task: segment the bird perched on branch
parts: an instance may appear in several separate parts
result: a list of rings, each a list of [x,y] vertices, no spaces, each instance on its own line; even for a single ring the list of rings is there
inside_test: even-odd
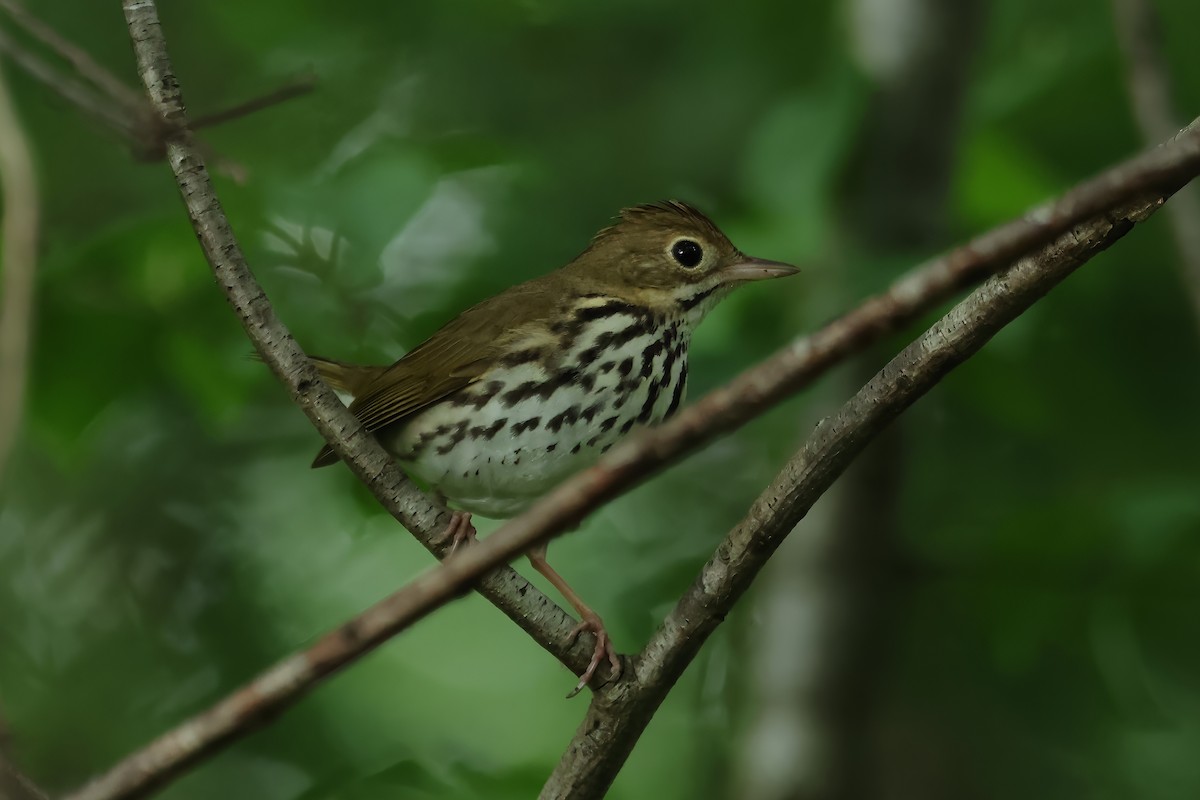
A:
[[[584,252],[559,270],[513,287],[466,310],[391,366],[358,366],[322,358],[313,359],[324,381],[354,397],[349,409],[406,470],[457,509],[446,532],[455,545],[475,537],[470,514],[499,518],[514,516],[564,479],[590,464],[638,425],[654,425],[675,413],[683,402],[688,376],[688,349],[693,329],[718,302],[746,282],[791,275],[797,270],[786,264],[746,256],[703,214],[687,204],[672,201],[623,209],[615,223],[599,232]],[[582,617],[571,638],[587,630],[596,636],[593,658],[572,695],[583,687],[606,659],[618,674],[621,666],[601,619],[547,562],[545,544],[529,552],[530,561],[570,602]],[[328,445],[315,457],[314,468],[333,464],[339,459]]]

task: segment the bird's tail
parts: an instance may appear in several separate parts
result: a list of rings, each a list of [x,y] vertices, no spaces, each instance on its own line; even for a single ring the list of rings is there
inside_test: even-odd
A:
[[[388,368],[383,366],[362,366],[316,356],[309,356],[323,380],[338,392],[348,394],[353,398],[362,394],[376,378]],[[312,465],[312,469],[337,463],[340,459],[327,444],[320,450]],[[250,357],[260,362],[264,359],[257,353],[252,353]]]
[[[380,366],[361,366],[315,356],[310,356],[322,379],[337,391],[356,397],[362,394],[370,385],[387,368]],[[327,444],[320,451],[312,464],[313,468],[324,467],[335,463],[340,459]]]
[[[324,381],[337,391],[355,397],[363,393],[370,383],[387,368],[380,366],[362,366],[316,356],[308,356]],[[252,360],[260,362],[264,360],[258,352],[251,352],[248,357]]]
[[[362,366],[316,356],[310,356],[322,379],[337,391],[347,393],[354,397],[358,397],[385,368],[378,366]]]

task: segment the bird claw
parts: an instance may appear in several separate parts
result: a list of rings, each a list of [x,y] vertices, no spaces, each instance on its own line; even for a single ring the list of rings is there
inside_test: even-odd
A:
[[[600,664],[607,659],[612,669],[612,680],[619,679],[623,670],[623,664],[612,645],[611,640],[599,616],[594,615],[586,618],[574,627],[567,637],[566,642],[569,645],[574,643],[581,633],[590,632],[595,636],[596,642],[591,660],[587,668],[582,674],[578,683],[566,697],[569,700],[581,692],[589,682]]]
[[[451,518],[441,537],[442,543],[449,543],[449,548],[444,557],[451,557],[463,543],[473,543],[477,541],[477,532],[472,523],[471,513],[456,511],[451,514]]]

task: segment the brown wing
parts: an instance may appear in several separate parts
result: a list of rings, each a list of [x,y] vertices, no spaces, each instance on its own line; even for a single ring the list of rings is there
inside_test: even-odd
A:
[[[504,345],[523,329],[551,316],[555,308],[557,276],[553,274],[516,286],[465,311],[392,365],[379,373],[352,402],[349,408],[369,432],[374,432],[419,412],[479,379],[504,349]],[[339,457],[326,445],[313,462],[314,468],[336,463]]]

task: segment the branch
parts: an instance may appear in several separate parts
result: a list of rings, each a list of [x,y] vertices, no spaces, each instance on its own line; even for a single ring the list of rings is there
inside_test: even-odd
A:
[[[190,126],[192,130],[216,126],[248,116],[268,108],[311,93],[316,88],[317,82],[316,76],[310,72],[295,77],[278,89],[226,109],[199,117],[191,121]]]
[[[730,532],[689,589],[659,627],[635,663],[634,681],[623,681],[612,693],[597,694],[568,749],[542,791],[541,798],[602,798],[659,705],[712,632],[721,623],[779,545],[825,491],[878,433],[954,368],[976,353],[991,337],[1087,260],[1108,247],[1163,204],[1158,196],[1081,225],[1038,253],[1022,260],[1009,270],[991,278],[891,361],[833,416],[821,421],[805,443],[752,506],[743,521]]]
[[[486,571],[571,526],[596,508],[692,450],[739,425],[808,383],[847,355],[893,331],[1019,255],[1054,238],[1082,220],[1151,189],[1168,194],[1200,171],[1200,128],[1194,127],[1170,144],[1118,166],[1044,206],[912,271],[889,289],[812,335],[802,338],[662,426],[622,443],[592,468],[571,479],[516,520],[326,636],[309,650],[293,655],[211,709],[148,745],[72,796],[74,800],[105,800],[143,796],[231,741],[257,728],[311,690],[315,684],[462,592],[471,581],[483,576],[477,588],[578,674],[592,650],[580,643],[568,650],[560,643],[572,624],[566,614],[509,569]],[[194,147],[181,125],[166,150],[200,242],[226,294],[262,357],[343,460],[398,520],[437,554],[432,534],[443,527],[448,516],[408,483],[392,461],[323,384],[274,312],[248,269]],[[170,70],[152,0],[124,0],[142,76],[156,107],[170,121],[184,117],[178,86]],[[611,687],[606,694],[627,693],[628,681]],[[536,614],[524,616],[534,595]]]
[[[28,371],[28,360],[33,311],[40,201],[36,177],[28,140],[12,104],[6,80],[0,74],[0,179],[3,195],[3,219],[0,223],[0,258],[3,264],[3,297],[0,301],[0,475],[2,475],[20,429]]]
[[[0,0],[0,9],[6,12],[16,24],[67,62],[84,78],[100,89],[110,100],[119,104],[128,116],[145,106],[143,98],[95,60],[83,49],[68,40],[52,28],[28,12],[18,0]]]
[[[103,123],[126,139],[132,141],[137,139],[135,118],[114,106],[109,99],[101,95],[85,83],[63,74],[17,41],[4,29],[0,27],[0,51],[8,55],[16,65],[28,74],[81,110],[87,115]]]
[[[0,28],[0,52],[6,52],[19,67],[91,117],[100,121],[121,135],[129,144],[135,158],[144,161],[158,161],[165,157],[164,141],[170,132],[161,117],[149,105],[144,97],[127,86],[83,49],[34,16],[18,0],[0,0],[0,11],[6,13],[18,27],[72,67],[78,78],[67,75],[24,46]],[[316,87],[315,75],[306,74],[295,77],[280,88],[227,109],[198,118],[191,123],[192,130],[220,125],[309,93]],[[220,171],[240,182],[246,173],[240,165],[216,155],[205,147],[205,152],[217,163]]]
[[[1145,141],[1149,143],[1164,140],[1179,128],[1178,116],[1172,102],[1172,86],[1169,71],[1161,50],[1162,31],[1161,21],[1152,0],[1112,0],[1117,37],[1126,61],[1130,97],[1135,118]],[[1200,326],[1200,224],[1200,186],[1183,188],[1167,210],[1180,258],[1181,277],[1187,290],[1196,322]]]

